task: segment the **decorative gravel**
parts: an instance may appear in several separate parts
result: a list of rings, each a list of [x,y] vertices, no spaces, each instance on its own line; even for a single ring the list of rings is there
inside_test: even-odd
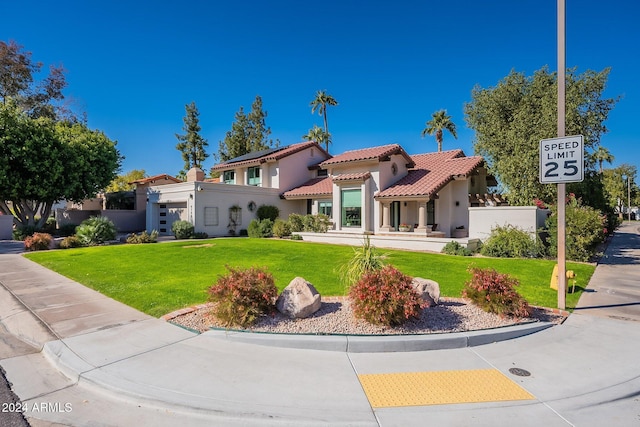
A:
[[[420,318],[407,321],[404,325],[397,327],[376,326],[355,318],[346,297],[323,300],[320,310],[307,319],[290,319],[277,311],[273,314],[261,317],[247,331],[281,333],[324,334],[377,335],[424,334],[469,331],[495,328],[517,324],[542,321],[561,323],[566,317],[544,309],[534,308],[531,318],[523,319],[504,318],[494,314],[488,313],[462,299],[442,299],[438,305],[424,309]],[[184,314],[170,315],[164,317],[171,322],[201,332],[206,331],[213,327],[225,328],[212,314],[212,304],[206,304]]]

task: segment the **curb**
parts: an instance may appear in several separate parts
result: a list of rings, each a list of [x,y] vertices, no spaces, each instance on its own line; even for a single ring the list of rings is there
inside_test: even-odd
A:
[[[213,328],[201,335],[216,339],[248,344],[286,348],[357,353],[407,352],[465,348],[494,343],[521,337],[535,333],[553,327],[555,323],[545,322],[528,323],[484,330],[434,334],[364,336],[360,335],[316,335],[272,333],[244,331],[235,331]]]

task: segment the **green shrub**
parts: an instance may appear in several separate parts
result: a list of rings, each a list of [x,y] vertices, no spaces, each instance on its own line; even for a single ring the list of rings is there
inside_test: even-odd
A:
[[[82,246],[82,244],[79,239],[75,236],[67,236],[60,242],[59,247],[61,249],[68,249],[80,247]]]
[[[540,257],[543,253],[543,246],[536,237],[535,239],[526,231],[510,225],[503,226],[505,227],[497,226],[492,229],[491,236],[484,242],[480,252],[483,255],[492,257],[523,258]]]
[[[190,239],[194,237],[194,225],[189,222],[184,220],[178,220],[173,222],[171,229],[176,239]]]
[[[604,241],[606,234],[606,216],[602,215],[600,211],[588,206],[582,206],[580,201],[571,194],[565,210],[566,237],[565,242],[566,259],[577,261],[587,261],[595,254],[598,244]],[[549,252],[551,256],[557,257],[557,208],[552,206],[552,215],[548,218],[546,223],[548,228],[549,236]]]
[[[455,241],[451,241],[444,246],[441,252],[445,254],[451,255],[464,256],[469,256],[472,254],[470,250],[463,246],[459,243]]]
[[[195,232],[193,238],[198,239],[206,239],[210,236],[205,232]]]
[[[219,278],[214,286],[209,289],[210,299],[214,304],[213,314],[228,327],[236,325],[244,327],[252,324],[258,316],[272,312],[275,307],[275,301],[278,292],[271,274],[262,269],[254,268],[243,270],[227,267],[228,274]]]
[[[37,231],[35,227],[36,226],[26,226],[22,227],[16,228],[12,231],[12,239],[15,240],[20,241],[24,241],[27,237],[31,236]]]
[[[330,219],[327,215],[323,214],[312,215],[312,214],[303,215],[295,214],[289,214],[288,221],[291,231],[292,232],[312,232],[323,233],[327,232],[331,225]]]
[[[27,236],[24,240],[24,244],[25,250],[31,251],[48,250],[52,241],[52,236],[47,233],[39,233],[37,232],[30,236]]]
[[[62,237],[65,237],[74,235],[78,226],[77,224],[76,224],[69,223],[61,225],[58,229],[58,235]]]
[[[297,234],[292,234],[290,238],[291,240],[302,241],[303,239],[303,237],[301,235]]]
[[[312,215],[310,214],[303,217],[304,231],[311,232],[322,233],[326,233],[331,225],[330,219],[326,214],[322,214]]]
[[[477,306],[488,312],[497,314],[501,316],[511,316],[521,318],[526,318],[531,314],[531,310],[526,300],[519,295],[514,288],[520,284],[516,279],[506,274],[502,274],[490,268],[484,269],[472,267],[468,270],[472,275],[471,279],[465,283],[462,296],[469,299]]]
[[[303,230],[301,231],[307,232],[311,232],[313,231],[314,221],[313,215],[309,214],[302,216]]]
[[[258,220],[270,219],[273,223],[279,215],[279,208],[275,206],[271,205],[262,205],[258,207],[256,213]]]
[[[353,255],[349,261],[340,268],[339,273],[342,281],[347,289],[352,285],[360,280],[365,274],[377,271],[383,268],[385,255],[378,253],[375,246],[371,245],[369,237],[365,236],[363,243],[359,248],[353,248]]]
[[[56,219],[52,217],[48,217],[46,221],[42,228],[41,227],[40,231],[43,232],[50,234],[54,234],[56,231]]]
[[[115,239],[116,235],[116,228],[112,221],[105,217],[92,217],[82,222],[77,228],[76,233],[77,237],[83,245],[94,245],[101,244],[107,241]]]
[[[261,220],[254,219],[250,223],[247,230],[249,237],[254,238],[265,238],[272,237],[273,233],[272,231],[273,223],[270,219],[265,219]]]
[[[239,233],[239,236],[243,237],[247,237],[248,236],[248,232],[247,229],[241,229]]]
[[[273,225],[272,232],[273,230],[273,235],[280,238],[287,236],[289,236],[291,233],[290,227],[288,222],[281,219],[276,219]]]
[[[149,235],[146,230],[138,234],[133,233],[127,236],[126,243],[131,244],[138,244],[155,243],[157,242],[158,232],[154,229]]]
[[[350,289],[349,298],[355,316],[375,325],[396,326],[413,317],[419,317],[422,309],[426,307],[426,303],[411,284],[412,278],[403,274],[393,267],[389,265],[381,269],[366,274]]]
[[[304,231],[303,215],[293,213],[289,215],[288,220],[290,227],[291,231],[294,232],[300,232]]]

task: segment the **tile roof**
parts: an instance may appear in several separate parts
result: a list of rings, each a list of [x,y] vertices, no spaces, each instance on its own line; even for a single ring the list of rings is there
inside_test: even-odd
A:
[[[154,183],[155,181],[162,180],[166,180],[173,181],[176,183],[180,183],[184,181],[167,174],[160,174],[150,177],[148,177],[132,181],[128,184],[137,184]]]
[[[320,177],[318,178],[314,178],[306,182],[300,186],[284,193],[283,194],[283,198],[288,199],[309,196],[332,195],[332,182],[330,177]]]
[[[374,198],[386,198],[420,196],[432,197],[434,195],[456,176],[467,176],[483,162],[483,158],[479,156],[466,157],[462,150],[450,150],[448,151],[416,155],[411,157],[415,162],[415,168],[409,171],[407,175],[387,188],[378,193]]]
[[[246,155],[238,157],[214,166],[211,170],[222,170],[234,168],[241,166],[256,165],[270,161],[278,160],[303,150],[312,147],[317,148],[328,157],[330,156],[319,144],[313,141],[308,141],[306,142],[298,143],[276,149],[271,149],[253,153],[258,156],[251,156],[247,159]]]
[[[333,157],[321,163],[322,168],[329,165],[341,164],[353,162],[372,160],[377,160],[379,161],[388,156],[395,154],[401,154],[407,159],[407,163],[411,163],[413,162],[411,158],[400,145],[395,144],[381,146],[368,148],[348,151],[342,154]]]
[[[361,173],[353,173],[337,174],[332,176],[332,179],[334,182],[339,181],[356,181],[354,180],[364,181],[369,178],[371,177],[371,176],[370,172],[365,172]]]

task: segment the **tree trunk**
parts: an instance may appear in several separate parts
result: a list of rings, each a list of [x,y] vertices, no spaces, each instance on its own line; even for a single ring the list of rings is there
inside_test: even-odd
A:
[[[326,151],[329,152],[329,138],[328,127],[326,111],[326,104],[323,109],[323,113],[324,125],[325,135]]]

